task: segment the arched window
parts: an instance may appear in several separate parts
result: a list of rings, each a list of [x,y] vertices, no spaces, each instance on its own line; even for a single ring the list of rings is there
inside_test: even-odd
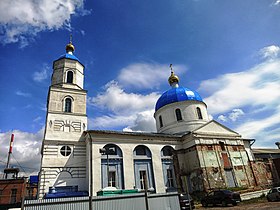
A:
[[[69,98],[66,98],[65,101],[65,107],[64,111],[67,112],[71,112],[72,102],[73,101]]]
[[[181,121],[182,119],[181,110],[179,109],[177,109],[175,110],[176,116],[177,121]]]
[[[166,146],[164,147],[163,147],[161,155],[163,156],[161,157],[167,157],[167,156],[171,157],[173,154],[174,149],[170,146]]]
[[[141,145],[140,145],[135,148],[133,152],[134,158],[134,166],[135,182],[135,186],[136,188],[144,190],[146,185],[150,191],[154,191],[154,179],[152,163],[152,156],[151,152],[148,147]]]
[[[68,71],[67,74],[67,81],[65,82],[69,83],[73,83],[73,72],[72,71]]]
[[[163,125],[162,116],[159,116],[159,120],[160,128],[164,126]]]
[[[198,106],[196,109],[197,111],[198,119],[203,119],[202,115],[201,110]]]
[[[176,191],[177,190],[176,187],[177,187],[176,183],[174,167],[173,159],[173,155],[174,149],[170,146],[164,146],[161,151],[161,157],[163,173],[164,181],[165,182],[166,192]]]
[[[123,157],[121,149],[116,145],[114,144],[106,144],[101,150],[100,148],[101,158],[101,164],[102,182],[102,186],[103,188],[108,187],[116,187],[120,189],[124,189],[123,174],[123,161],[122,157]]]

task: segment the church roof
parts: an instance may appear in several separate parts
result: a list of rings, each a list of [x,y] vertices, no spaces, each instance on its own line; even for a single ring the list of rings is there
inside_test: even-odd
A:
[[[274,149],[264,148],[261,148],[257,149],[252,149],[252,152],[255,154],[267,154],[271,153],[280,154],[280,149]]]
[[[74,55],[69,53],[66,53],[62,55],[58,58],[58,60],[61,59],[65,58],[73,60],[75,60],[81,63],[79,59]]]
[[[173,134],[157,133],[138,132],[127,132],[121,131],[103,130],[88,130],[84,132],[88,133],[103,134],[113,134],[122,135],[139,136],[143,136],[160,137],[181,138],[183,136],[191,132],[177,134]]]
[[[156,104],[155,111],[166,105],[177,102],[185,101],[190,100],[194,100],[203,102],[202,98],[201,97],[197,92],[184,87],[179,86],[177,87],[173,87],[162,94],[160,98],[158,100]]]

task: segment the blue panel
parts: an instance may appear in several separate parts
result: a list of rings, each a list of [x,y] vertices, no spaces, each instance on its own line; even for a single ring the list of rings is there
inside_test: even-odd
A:
[[[164,92],[158,100],[156,104],[155,111],[166,105],[177,102],[185,101],[190,100],[194,100],[203,102],[202,98],[201,97],[198,93],[187,88],[181,87],[174,87],[168,90],[169,91]]]
[[[88,192],[84,191],[79,191],[75,192],[64,192],[54,193],[50,193],[46,194],[45,199],[58,198],[74,197],[79,197],[88,196]]]
[[[30,184],[38,184],[39,179],[38,176],[30,176]]]

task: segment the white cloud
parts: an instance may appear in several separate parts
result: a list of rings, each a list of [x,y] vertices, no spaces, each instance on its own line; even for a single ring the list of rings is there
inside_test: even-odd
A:
[[[266,147],[268,146],[273,147],[276,140],[271,138],[279,136],[275,128],[280,126],[280,109],[278,108],[280,99],[280,71],[280,59],[272,53],[270,57],[267,49],[267,58],[270,58],[250,69],[240,72],[222,75],[216,78],[208,80],[202,82],[199,88],[200,93],[208,94],[210,95],[203,100],[207,103],[209,113],[217,117],[219,121],[226,122],[229,126],[232,122],[233,129],[240,133],[244,138],[254,138],[258,141],[253,145]],[[270,50],[276,55],[276,50]],[[244,111],[242,110],[246,110],[246,118]],[[242,116],[242,121],[238,119]]]
[[[244,115],[244,113],[242,109],[233,109],[231,113],[229,115],[229,119],[233,120],[231,121],[236,121],[239,117]]]
[[[268,108],[267,106],[272,106],[279,103],[280,97],[280,91],[274,91],[279,90],[280,86],[280,60],[276,60],[272,61],[268,61],[260,64],[251,69],[241,72],[222,75],[214,79],[206,80],[202,82],[199,88],[200,93],[212,94],[204,99],[209,108],[210,115],[221,114],[229,111],[237,107],[241,108],[245,106]]]
[[[279,5],[280,4],[280,0],[276,0],[274,4],[275,5]]]
[[[50,68],[46,63],[45,65],[44,63],[43,68],[41,71],[35,72],[34,72],[33,76],[33,80],[37,82],[41,82],[46,79],[48,78],[50,72],[51,72]]]
[[[275,45],[273,45],[265,47],[259,51],[259,55],[260,54],[262,58],[267,59],[274,59],[278,57],[280,53],[280,47]]]
[[[0,133],[0,160],[7,160],[7,157],[11,135],[12,133],[14,134],[13,155],[10,161],[10,166],[14,166],[20,168],[21,175],[27,176],[31,174],[35,174],[39,171],[40,165],[40,152],[41,142],[43,138],[43,133],[44,129],[43,128],[36,133],[30,133],[17,130],[10,131],[5,133]]]
[[[106,109],[115,113],[121,114],[130,114],[144,110],[146,110],[150,109],[155,106],[155,103],[159,96],[157,93],[151,93],[147,95],[143,95],[134,93],[127,93],[119,86],[117,82],[114,81],[110,81],[105,87],[105,92],[99,94],[95,97],[88,100],[90,105],[93,105],[101,108]]]
[[[71,28],[70,23],[71,15],[77,14],[82,15],[88,14],[88,11],[83,10],[83,6],[84,0],[25,0],[24,3],[20,0],[2,0],[0,6],[0,40],[2,44],[20,42],[22,47],[26,46],[30,40],[34,38],[38,32],[48,30],[57,30],[61,28]]]
[[[136,131],[147,131],[154,130],[155,127],[153,117],[153,112],[156,101],[160,96],[156,93],[151,93],[147,95],[138,94],[132,93],[127,93],[114,81],[110,81],[105,87],[105,91],[92,98],[88,98],[88,103],[90,106],[94,106],[101,110],[106,110],[107,113],[111,113],[90,120],[90,125],[88,126],[97,129],[113,129],[117,127],[124,128]],[[145,123],[149,123],[146,126]]]
[[[136,63],[128,66],[122,69],[121,69],[120,73],[118,77],[118,81],[125,87],[133,87],[137,89],[150,89],[157,88],[164,82],[168,83],[167,82],[167,80],[170,75],[170,71],[169,66],[168,64],[146,63]],[[173,68],[175,72],[175,74],[181,74],[186,71],[186,67],[182,65],[174,65]]]
[[[155,119],[153,118],[154,110],[149,110],[141,112],[137,114],[136,113],[136,118],[133,123],[134,124],[130,125],[123,129],[123,131],[140,131],[151,132],[155,132],[156,130],[156,128]]]
[[[225,122],[227,122],[228,119],[227,118],[225,115],[219,115],[217,119],[220,121]]]
[[[29,93],[23,92],[19,90],[17,92],[16,90],[16,95],[26,97],[31,97],[31,94]]]
[[[259,119],[252,119],[249,121],[237,127],[236,130],[242,134],[244,136],[249,138],[253,138],[257,139],[257,145],[259,145],[267,147],[267,144],[270,143],[268,147],[272,147],[271,143],[272,144],[273,144],[278,141],[280,136],[279,134],[280,128],[279,130],[280,124],[280,106],[278,106],[274,112],[274,113],[266,117]]]
[[[242,109],[233,109],[232,111],[226,114],[219,115],[217,118],[219,121],[226,122],[230,121],[229,120],[234,122],[238,120],[237,119],[244,115],[244,113]]]

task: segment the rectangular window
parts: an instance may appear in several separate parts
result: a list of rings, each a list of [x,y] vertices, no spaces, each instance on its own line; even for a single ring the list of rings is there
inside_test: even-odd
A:
[[[167,187],[172,188],[170,187],[175,187],[174,184],[174,180],[173,173],[172,169],[167,169]]]
[[[213,150],[213,146],[211,145],[209,145],[207,146],[208,150]]]
[[[219,144],[221,148],[222,151],[225,151],[225,146],[224,142],[219,142]]]
[[[109,171],[109,176],[108,183],[109,181],[108,186],[111,187],[116,187],[116,171]]]
[[[11,196],[10,203],[13,203],[11,204],[16,203],[16,201],[17,189],[12,189],[11,192]]]
[[[146,175],[146,171],[145,170],[141,171],[140,169],[139,174],[140,172],[140,187],[141,189],[145,189]]]

